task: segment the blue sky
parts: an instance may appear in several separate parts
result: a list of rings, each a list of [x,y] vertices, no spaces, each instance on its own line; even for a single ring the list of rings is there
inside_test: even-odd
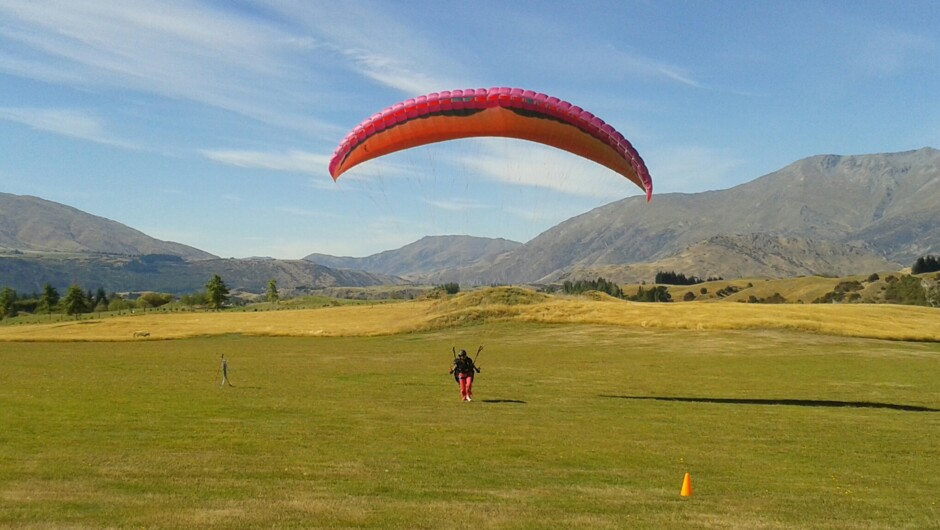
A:
[[[930,1],[578,1],[375,2],[296,0],[235,1],[121,0],[0,0],[0,191],[42,197],[126,224],[157,238],[185,243],[224,257],[269,256],[291,260],[315,252],[358,257],[397,248],[426,235],[463,234],[527,241],[563,220],[641,191],[621,176],[572,155],[513,139],[467,140],[417,148],[363,164],[332,182],[326,165],[338,142],[360,121],[394,103],[420,94],[459,88],[513,86],[554,95],[595,113],[623,133],[647,161],[656,194],[724,189],[751,180],[809,155],[893,152],[940,145],[940,6]]]

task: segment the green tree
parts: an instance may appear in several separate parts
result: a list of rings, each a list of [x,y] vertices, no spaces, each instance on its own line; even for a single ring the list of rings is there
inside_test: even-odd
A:
[[[595,280],[578,280],[574,283],[569,280],[564,281],[562,288],[565,293],[572,294],[581,294],[588,291],[598,291],[606,293],[614,297],[623,298],[623,293],[621,287],[614,282],[599,277]]]
[[[4,287],[0,292],[0,320],[6,317],[10,317],[15,316],[16,311],[15,308],[15,304],[17,300],[17,292],[9,287]]]
[[[160,293],[150,291],[141,293],[137,300],[135,305],[139,308],[144,309],[160,307],[167,304],[172,301],[174,295],[166,293]]]
[[[72,285],[68,287],[65,297],[62,300],[63,307],[67,315],[74,315],[76,316],[82,313],[88,312],[88,301],[86,296],[80,286]]]
[[[34,294],[31,296],[18,295],[14,305],[13,311],[14,315],[21,313],[37,313],[37,309],[39,304],[39,298],[38,294]]]
[[[207,297],[205,291],[200,291],[195,293],[182,295],[180,299],[181,304],[188,306],[192,310],[197,306],[206,305]]]
[[[923,256],[916,260],[912,267],[912,274],[920,274],[940,271],[940,257],[936,256]]]
[[[925,290],[920,281],[915,277],[908,275],[904,275],[895,281],[890,283],[885,291],[885,300],[890,303],[894,303],[910,305],[927,305],[927,300]]]
[[[102,306],[106,308],[109,302],[109,299],[105,290],[103,287],[99,287],[95,295],[93,303],[94,307]]]
[[[266,297],[267,301],[273,305],[277,305],[279,298],[279,294],[277,288],[277,284],[276,280],[272,278],[267,285]]]
[[[229,290],[222,279],[218,274],[213,274],[206,286],[206,299],[208,307],[217,310],[221,309],[222,307],[228,299]]]
[[[641,285],[638,289],[637,294],[630,299],[640,302],[671,302],[672,300],[671,296],[666,287],[662,285],[657,285],[648,290],[644,290]]]
[[[43,291],[40,297],[38,308],[38,310],[50,314],[54,311],[59,302],[60,297],[58,291],[47,282],[43,287]]]
[[[938,275],[933,279],[924,278],[921,282],[924,290],[926,303],[932,307],[940,307],[940,275]]]
[[[130,309],[133,307],[133,304],[127,300],[116,295],[112,295],[107,307],[109,311],[122,311]]]

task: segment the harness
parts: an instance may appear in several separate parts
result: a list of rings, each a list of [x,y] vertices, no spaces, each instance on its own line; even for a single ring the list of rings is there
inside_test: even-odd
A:
[[[454,361],[455,369],[455,373],[464,376],[472,376],[474,372],[474,364],[472,360],[468,357],[459,357]]]

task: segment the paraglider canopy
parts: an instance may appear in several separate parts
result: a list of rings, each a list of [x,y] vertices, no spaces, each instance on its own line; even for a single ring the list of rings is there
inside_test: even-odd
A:
[[[541,143],[573,153],[598,163],[622,175],[644,190],[648,202],[652,193],[652,181],[645,163],[629,141],[614,128],[589,112],[560,99],[528,90],[501,87],[497,88],[446,91],[417,97],[396,104],[368,118],[353,129],[338,146],[329,164],[329,170],[334,181],[346,171],[363,162],[394,152],[431,143],[470,137],[508,137]]]

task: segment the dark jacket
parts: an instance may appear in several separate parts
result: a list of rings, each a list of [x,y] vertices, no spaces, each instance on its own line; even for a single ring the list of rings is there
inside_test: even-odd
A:
[[[465,376],[472,376],[475,372],[479,372],[479,370],[475,365],[472,359],[468,356],[461,356],[453,361],[454,366],[453,373]]]

